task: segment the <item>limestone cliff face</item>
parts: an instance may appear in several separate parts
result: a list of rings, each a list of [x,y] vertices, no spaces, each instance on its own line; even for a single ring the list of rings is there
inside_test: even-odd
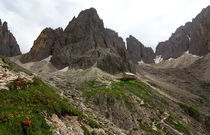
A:
[[[57,28],[59,29],[54,30],[50,28],[45,28],[34,42],[34,44],[29,53],[25,54],[22,56],[21,61],[25,63],[25,62],[34,61],[39,61],[49,56],[54,54],[56,51],[56,50],[61,48],[63,44],[62,37],[63,32],[62,28]]]
[[[140,61],[144,61],[146,63],[154,63],[155,54],[152,49],[153,48],[147,47],[146,47],[139,41],[134,37],[130,35],[129,38],[126,39],[127,43],[127,49],[129,57],[130,60],[136,63]]]
[[[92,8],[85,10],[80,13],[77,18],[74,17],[69,23],[67,27],[66,27],[64,31],[60,30],[53,30],[49,28],[43,31],[35,42],[30,52],[23,56],[21,62],[38,61],[52,55],[51,61],[54,66],[59,69],[63,68],[67,66],[74,68],[79,68],[86,69],[92,66],[96,66],[105,71],[112,73],[122,72],[126,71],[135,72],[135,70],[132,66],[128,59],[126,51],[125,44],[122,38],[115,32],[109,29],[104,28],[103,21],[99,17],[96,10]]]
[[[19,55],[21,54],[19,46],[16,41],[15,37],[12,34],[8,29],[7,22],[4,22],[3,25],[0,19],[0,55],[2,55],[6,57],[9,57]]]
[[[185,25],[180,27],[176,30],[174,34],[173,33],[169,39],[169,40],[162,42],[159,43],[156,48],[156,55],[160,55],[164,58],[162,59],[176,58],[182,55],[185,51],[189,50],[189,52],[196,55],[203,56],[210,52],[210,6],[208,6],[208,7],[202,10],[200,14],[199,14],[190,22],[186,23]]]

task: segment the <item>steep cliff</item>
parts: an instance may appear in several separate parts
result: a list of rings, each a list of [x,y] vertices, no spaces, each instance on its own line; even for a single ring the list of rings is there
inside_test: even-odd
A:
[[[163,59],[176,58],[182,55],[185,51],[189,50],[189,53],[196,55],[203,56],[210,52],[210,6],[208,6],[208,7],[202,10],[201,13],[196,16],[192,21],[187,23],[183,26],[179,27],[171,36],[167,41],[161,42],[157,45],[156,50],[156,55],[161,55]]]
[[[130,35],[126,40],[127,42],[127,47],[128,55],[130,60],[136,63],[142,61],[145,63],[154,63],[155,54],[152,49],[153,48],[147,47],[146,47],[139,41],[134,37]]]
[[[21,54],[19,46],[17,43],[16,39],[15,38],[12,34],[8,29],[7,22],[3,22],[3,25],[0,19],[0,55],[2,55],[8,57],[19,55]]]

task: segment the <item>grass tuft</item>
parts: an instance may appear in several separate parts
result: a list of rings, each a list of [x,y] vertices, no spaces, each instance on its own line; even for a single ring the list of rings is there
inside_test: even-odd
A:
[[[190,134],[188,129],[189,128],[185,126],[175,119],[174,117],[170,116],[164,121],[167,123],[170,125],[171,125],[177,130],[180,132],[187,134]]]
[[[193,118],[197,120],[199,120],[200,114],[200,112],[194,108],[188,105],[182,103],[178,103],[181,108],[183,108],[186,113]]]

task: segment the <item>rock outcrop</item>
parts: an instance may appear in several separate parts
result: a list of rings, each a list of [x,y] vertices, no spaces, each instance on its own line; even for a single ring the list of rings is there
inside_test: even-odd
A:
[[[61,69],[67,66],[71,68],[79,68],[86,69],[95,66],[101,69],[110,73],[124,72],[125,71],[135,72],[135,71],[128,59],[126,50],[125,45],[122,38],[115,32],[109,29],[104,28],[103,21],[99,17],[96,10],[94,8],[90,8],[81,12],[76,19],[75,16],[69,23],[63,32],[61,29],[53,30],[49,28],[44,29],[36,41],[35,41],[33,46],[29,53],[25,54],[21,59],[22,62],[38,61],[52,55],[51,62],[56,68]]]
[[[35,39],[34,44],[29,53],[24,54],[21,59],[21,61],[25,63],[31,61],[39,61],[49,56],[54,54],[56,51],[57,50],[61,49],[63,44],[65,44],[62,41],[63,30],[64,29],[60,28],[54,30],[51,28],[45,28],[40,34],[36,40]]]
[[[0,55],[2,55],[6,57],[17,56],[15,55],[20,55],[21,53],[19,46],[16,41],[15,37],[12,34],[8,29],[7,22],[3,22],[3,25],[0,19]]]
[[[127,43],[127,47],[128,55],[130,60],[136,63],[142,61],[145,63],[154,63],[155,54],[152,49],[153,48],[147,47],[146,47],[139,41],[134,37],[130,35],[129,38],[126,39]]]
[[[4,89],[5,90],[10,90],[9,84],[12,82],[14,82],[18,80],[20,80],[26,82],[33,82],[34,78],[34,75],[33,74],[29,75],[23,72],[16,72],[12,71],[10,66],[5,62],[5,60],[0,57],[0,90]]]
[[[168,41],[161,42],[157,45],[156,50],[156,55],[161,55],[164,60],[171,58],[176,58],[182,55],[184,52],[189,50],[189,53],[196,55],[203,56],[210,52],[210,6],[206,7],[208,8],[203,9],[201,13],[196,16],[192,21],[187,23],[183,26],[179,27],[171,36]]]

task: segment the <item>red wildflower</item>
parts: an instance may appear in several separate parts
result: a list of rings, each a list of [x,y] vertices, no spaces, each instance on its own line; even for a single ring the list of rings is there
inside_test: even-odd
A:
[[[20,85],[21,83],[21,81],[17,81],[17,84]]]
[[[38,103],[38,100],[33,100],[33,103]]]
[[[29,125],[30,127],[31,121],[27,120],[22,122],[24,123],[22,124],[27,125]]]

